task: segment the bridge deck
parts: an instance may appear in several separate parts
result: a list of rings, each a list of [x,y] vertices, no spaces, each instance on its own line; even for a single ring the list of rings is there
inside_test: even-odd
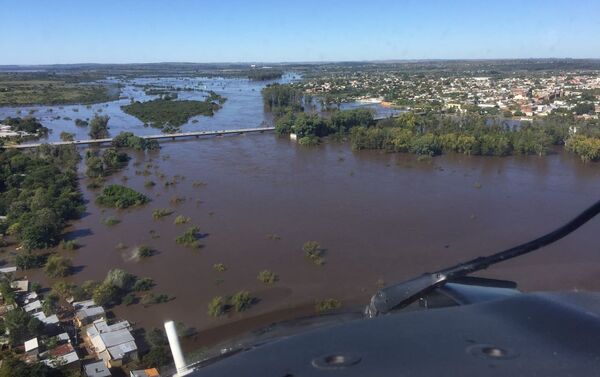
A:
[[[215,136],[229,134],[238,134],[262,132],[275,130],[275,127],[262,127],[258,128],[252,128],[228,130],[208,131],[187,132],[183,133],[167,134],[151,135],[139,136],[147,140],[157,140],[170,139],[174,140],[180,138],[207,136]],[[56,145],[98,145],[112,142],[113,138],[104,138],[102,139],[79,140],[42,143],[38,143],[14,145],[7,145],[3,148],[12,149],[24,149],[37,147],[43,144]]]

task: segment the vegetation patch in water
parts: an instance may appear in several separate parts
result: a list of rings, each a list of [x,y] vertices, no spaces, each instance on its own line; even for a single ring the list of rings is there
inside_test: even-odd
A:
[[[86,150],[85,163],[87,168],[86,175],[91,178],[98,178],[110,175],[123,168],[128,164],[130,157],[124,152],[119,151],[114,148],[108,148],[100,152],[96,150]]]
[[[339,300],[331,298],[325,298],[327,299],[318,300],[315,305],[315,308],[316,312],[320,314],[329,312],[337,310],[341,308],[342,304],[343,303]]]
[[[273,272],[269,270],[262,270],[264,271],[260,271],[257,277],[258,280],[264,283],[269,285],[274,283],[278,280],[278,276]]]
[[[209,315],[214,317],[218,317],[224,314],[225,314],[226,303],[223,297],[219,296],[217,296],[212,298],[208,305],[208,313]]]
[[[161,209],[157,209],[153,210],[152,216],[154,220],[157,220],[170,215],[174,213],[174,212],[172,209],[168,208],[163,208]]]
[[[74,122],[76,126],[81,127],[87,127],[89,124],[89,122],[85,120],[83,120],[79,118],[76,118]]]
[[[165,303],[174,299],[165,294],[160,294],[148,293],[144,295],[143,295],[141,299],[141,303],[145,306],[147,306],[157,304]]]
[[[81,246],[74,240],[64,241],[64,240],[60,242],[59,245],[63,250],[67,250],[72,251],[77,249]]]
[[[96,198],[96,202],[100,205],[108,207],[122,209],[130,207],[140,206],[147,203],[150,199],[144,195],[130,188],[116,184],[112,184],[104,188],[101,194]]]
[[[152,256],[155,252],[152,248],[146,245],[141,245],[135,250],[134,255],[135,257],[140,259],[144,259]]]
[[[184,215],[181,215],[177,216],[174,222],[175,225],[179,225],[188,223],[191,220],[190,217],[182,216]]]
[[[64,132],[61,132],[59,136],[61,140],[66,142],[73,141],[75,137],[75,134],[63,131]]]
[[[157,99],[152,101],[142,102],[135,102],[121,107],[124,112],[136,117],[145,123],[165,131],[178,131],[179,127],[187,122],[191,118],[198,115],[212,116],[220,107],[220,104],[214,102],[208,99],[203,101],[191,100],[183,100]]]
[[[120,223],[121,222],[119,219],[112,217],[108,217],[102,220],[103,224],[104,224],[108,226],[114,226]]]
[[[222,263],[218,263],[213,265],[213,269],[218,272],[223,272],[227,270],[227,267]]]
[[[315,241],[307,241],[303,246],[303,250],[307,258],[316,265],[320,266],[324,264],[324,260],[322,256],[323,256],[324,251],[319,243]]]
[[[145,138],[137,136],[130,132],[122,132],[113,138],[112,142],[112,146],[116,148],[131,148],[139,151],[152,150],[157,150],[161,148],[157,140],[146,140]]]
[[[89,123],[90,127],[89,131],[89,135],[91,139],[103,139],[109,137],[108,128],[108,123],[110,118],[107,116],[100,116],[96,115]]]
[[[242,312],[247,310],[256,303],[256,298],[251,295],[249,291],[242,290],[226,298],[221,296],[217,296],[212,299],[211,300],[208,305],[208,315],[215,317],[219,317],[229,311]]]
[[[45,271],[47,275],[53,278],[64,277],[70,274],[72,267],[72,263],[70,259],[57,255],[51,255],[48,259],[45,267]]]
[[[187,229],[184,233],[178,236],[175,240],[177,244],[192,248],[199,248],[200,244],[198,240],[199,236],[199,227],[192,227]]]

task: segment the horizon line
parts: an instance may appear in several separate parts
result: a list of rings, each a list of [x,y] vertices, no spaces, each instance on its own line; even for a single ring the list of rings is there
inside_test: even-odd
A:
[[[575,61],[582,60],[596,60],[600,61],[600,58],[589,57],[583,58],[561,57],[531,57],[525,58],[513,57],[507,58],[507,57],[502,58],[425,58],[403,59],[383,59],[361,60],[319,60],[297,61],[228,61],[202,62],[180,61],[131,62],[112,62],[108,63],[86,62],[62,63],[50,63],[0,64],[0,67],[34,67],[57,66],[92,65],[100,66],[103,65],[140,65],[163,64],[187,64],[191,65],[196,64],[219,65],[245,65],[260,64],[264,65],[268,64],[277,65],[308,64],[324,64],[347,63],[389,63],[412,62],[426,62],[445,61],[449,62],[472,61],[502,61],[519,60],[523,61],[532,60],[571,60]]]

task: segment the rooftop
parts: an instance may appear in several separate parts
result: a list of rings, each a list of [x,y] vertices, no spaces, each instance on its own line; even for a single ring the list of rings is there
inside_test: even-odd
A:
[[[160,377],[160,375],[157,369],[155,368],[149,368],[151,369],[139,370],[135,370],[130,372],[130,377]]]
[[[94,300],[85,300],[87,301],[83,301],[73,302],[72,305],[74,308],[75,309],[81,309],[89,307],[97,306]]]
[[[54,314],[50,316],[46,316],[44,312],[42,311],[32,314],[33,316],[34,317],[43,322],[46,324],[55,324],[59,323],[59,320],[56,314]]]
[[[19,281],[14,281],[10,284],[12,288],[16,289],[17,292],[27,292],[29,289],[29,282],[26,280],[17,280]]]
[[[38,300],[35,301],[30,303],[24,306],[23,309],[27,312],[29,312],[37,310],[42,308],[42,305],[40,301]]]
[[[39,346],[38,340],[37,337],[26,341],[25,341],[24,345],[25,349],[25,352],[29,352],[30,351],[38,348]]]
[[[133,337],[130,331],[130,326],[128,321],[121,321],[111,325],[107,324],[106,320],[101,319],[93,322],[93,324],[86,329],[86,333],[90,340],[95,351],[104,359],[120,359],[126,354],[137,350],[137,346]]]
[[[88,306],[90,307],[85,307],[77,311],[75,315],[76,318],[81,320],[86,318],[104,315],[105,313],[104,309],[102,307],[98,306]]]
[[[55,367],[68,365],[75,362],[79,361],[79,357],[75,351],[73,351],[73,352],[53,358],[47,359],[42,360],[45,364],[51,367],[55,368]]]
[[[85,375],[88,377],[107,377],[112,376],[112,375],[110,371],[106,366],[103,361],[98,361],[93,363],[85,365],[84,369],[85,371]]]
[[[66,365],[79,361],[79,357],[73,347],[70,343],[66,343],[56,347],[48,351],[43,355],[50,356],[42,361],[47,365],[51,367]]]

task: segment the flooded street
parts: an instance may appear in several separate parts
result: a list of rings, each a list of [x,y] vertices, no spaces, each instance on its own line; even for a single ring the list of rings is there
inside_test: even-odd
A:
[[[87,202],[87,214],[69,228],[68,238],[83,244],[79,251],[60,252],[71,257],[80,271],[66,280],[76,283],[104,278],[109,269],[119,267],[140,277],[150,277],[156,281],[155,291],[175,298],[167,303],[145,307],[140,304],[115,307],[114,314],[146,328],[160,327],[165,319],[175,319],[199,330],[199,345],[209,344],[231,334],[226,333],[202,337],[208,329],[242,320],[249,320],[240,330],[311,312],[316,299],[337,298],[349,307],[367,303],[380,281],[391,283],[460,262],[473,257],[492,253],[532,239],[557,227],[600,198],[600,170],[597,164],[583,164],[576,157],[560,152],[544,157],[473,157],[451,154],[420,162],[412,155],[351,151],[348,144],[329,143],[313,148],[303,147],[269,133],[163,143],[160,152],[134,153],[128,167],[107,179],[107,183],[122,183],[148,195],[152,201],[143,207],[130,210],[103,210],[94,203],[96,192],[86,188],[88,181],[81,166],[82,187]],[[485,271],[484,276],[515,280],[523,290],[600,290],[600,254],[596,248],[600,219],[595,219],[571,236],[544,249]],[[229,99],[213,118],[198,117],[199,123],[185,125],[182,130],[256,127],[266,120],[260,98],[260,85],[243,80],[231,80],[219,90],[214,78],[214,90]],[[219,318],[208,317],[206,304],[215,296],[226,296],[246,288],[260,301],[247,312]],[[119,112],[118,106],[130,100],[121,100],[106,106],[112,136],[125,129],[139,134],[158,133],[156,129],[144,128],[138,120]],[[176,244],[174,239],[192,225],[198,225],[203,236],[200,249],[189,249]],[[301,246],[311,239],[325,247],[324,266],[315,266],[305,256]],[[64,124],[62,119],[43,124],[54,129],[49,140],[56,140],[60,131],[77,132],[77,138],[84,137],[87,129]],[[158,253],[144,261],[131,258],[133,249],[141,244],[153,247]],[[271,287],[257,281],[258,271],[270,269],[280,277]],[[153,209],[171,208],[176,212],[157,221],[152,218]],[[42,271],[27,271],[23,274],[35,281],[47,282]],[[74,119],[105,105],[93,105],[91,110],[79,105]],[[174,225],[177,214],[192,218],[187,225]],[[110,227],[101,222],[111,215],[122,222]],[[213,270],[214,263],[225,263],[225,273]],[[11,115],[14,109],[0,109],[0,117]],[[157,185],[148,189],[143,182],[153,180]],[[178,184],[164,186],[179,175]],[[134,90],[132,86],[123,92],[126,97]],[[117,250],[119,242],[128,246]],[[173,203],[175,197],[186,200]]]

